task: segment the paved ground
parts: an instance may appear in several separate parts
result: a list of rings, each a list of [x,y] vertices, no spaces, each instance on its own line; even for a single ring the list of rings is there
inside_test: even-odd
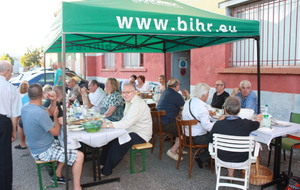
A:
[[[185,156],[183,161],[180,166],[179,170],[175,170],[176,162],[168,157],[164,152],[162,160],[158,160],[158,148],[156,147],[153,154],[149,151],[147,151],[147,167],[146,172],[133,174],[129,174],[129,154],[127,154],[120,164],[115,168],[113,174],[105,178],[116,177],[120,177],[122,181],[88,188],[90,190],[104,189],[115,190],[136,190],[140,189],[155,190],[181,190],[185,189],[194,190],[210,190],[215,189],[215,174],[206,169],[199,169],[197,165],[194,165],[192,179],[187,179],[188,171],[188,158]],[[13,148],[14,179],[13,190],[34,190],[38,189],[38,179],[35,165],[30,155],[29,150],[17,150]],[[82,179],[82,183],[90,182],[92,179],[91,162],[85,162]],[[293,172],[298,176],[300,176],[300,171],[297,169],[300,165],[300,151],[296,150],[294,155]],[[267,161],[268,151],[266,146],[263,146],[263,150],[261,153],[261,164],[266,165]],[[50,178],[46,172],[43,172],[43,181],[50,184]],[[282,170],[287,170],[287,162],[282,161]],[[258,186],[250,185],[250,189],[257,190],[261,188]],[[66,189],[66,185],[59,185],[58,190]],[[170,145],[166,142],[165,152]],[[14,142],[13,147],[18,144],[18,142]],[[271,187],[267,190],[275,189],[275,187]],[[222,188],[226,190],[230,188]]]

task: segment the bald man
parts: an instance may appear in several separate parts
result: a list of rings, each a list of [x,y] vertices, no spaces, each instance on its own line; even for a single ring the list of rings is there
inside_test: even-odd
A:
[[[225,91],[226,84],[223,80],[219,80],[215,82],[215,87],[216,91],[213,96],[213,98],[211,104],[212,107],[222,109],[222,107],[226,99],[226,98],[230,96],[228,92]]]
[[[167,85],[168,89],[164,90],[160,98],[156,108],[158,111],[163,110],[167,111],[165,116],[161,116],[161,120],[163,131],[171,134],[175,136],[178,136],[177,128],[176,123],[176,117],[178,116],[182,109],[185,102],[182,96],[178,92],[180,89],[180,85],[181,85],[178,79],[172,78],[168,81]],[[173,159],[178,161],[178,155],[176,151],[176,147],[179,147],[179,140],[180,139],[176,138],[174,148],[168,150],[167,155]]]
[[[70,78],[68,81],[67,85],[69,90],[68,89],[67,98],[72,101],[73,101],[77,99],[78,99],[78,101],[82,102],[82,97],[79,91],[79,87],[76,82],[73,78]]]
[[[9,62],[1,59],[0,64],[0,123],[0,189],[7,190],[12,190],[12,156],[11,143],[16,140],[16,135],[17,119],[20,115],[21,101],[17,88],[8,82],[12,75],[13,69],[12,64]]]

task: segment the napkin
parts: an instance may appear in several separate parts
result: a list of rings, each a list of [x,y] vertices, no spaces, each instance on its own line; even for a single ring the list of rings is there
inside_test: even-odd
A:
[[[131,138],[129,134],[127,133],[124,134],[118,137],[119,144],[121,145],[131,140]]]
[[[272,129],[267,127],[261,127],[257,130],[263,132],[270,132],[274,130],[272,127]]]

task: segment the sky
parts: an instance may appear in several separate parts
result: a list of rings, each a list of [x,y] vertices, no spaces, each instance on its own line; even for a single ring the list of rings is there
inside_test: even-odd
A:
[[[54,12],[58,9],[59,3],[63,0],[0,0],[0,56],[7,53],[11,56],[18,58],[22,56],[26,53],[27,48],[33,49],[37,48],[42,47],[54,18]],[[186,3],[191,3],[199,0],[177,0]]]
[[[27,48],[34,49],[43,45],[44,40],[48,33],[52,22],[54,18],[54,14],[53,13],[57,10],[60,0],[1,0],[0,3],[0,56],[6,53],[13,57],[19,57],[23,56]]]

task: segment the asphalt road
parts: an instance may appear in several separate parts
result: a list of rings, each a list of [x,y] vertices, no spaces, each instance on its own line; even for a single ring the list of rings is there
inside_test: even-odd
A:
[[[180,190],[184,189],[195,190],[206,190],[215,189],[215,174],[207,169],[199,169],[196,163],[194,166],[191,180],[187,178],[188,174],[188,158],[186,155],[180,166],[179,170],[176,170],[176,162],[170,158],[164,153],[162,160],[158,160],[158,147],[156,147],[153,154],[149,151],[147,151],[147,159],[146,157],[147,165],[146,172],[131,174],[129,172],[129,154],[127,154],[117,167],[114,170],[113,174],[105,179],[113,177],[120,177],[122,181],[88,188],[92,190],[100,189],[115,190],[137,190],[141,189],[154,190]],[[28,149],[24,150],[18,150],[13,148],[13,181],[13,190],[34,190],[38,189],[38,179],[35,164]],[[84,163],[84,168],[81,182],[84,183],[91,182],[92,178],[91,161],[89,161]],[[296,149],[294,157],[293,171],[296,176],[300,176],[300,171],[297,169],[300,165],[300,151]],[[263,151],[261,151],[261,163],[266,166],[268,155],[267,147],[263,145]],[[46,184],[50,184],[50,177],[44,170],[43,175],[43,182]],[[282,170],[287,170],[288,161],[282,161]],[[165,144],[164,152],[171,146],[167,141]],[[259,190],[259,186],[250,185],[250,189]],[[66,189],[66,185],[59,185],[58,190]],[[18,144],[18,140],[12,144],[13,147]],[[70,189],[72,189],[72,183],[70,183]],[[275,187],[270,187],[269,189],[275,189]],[[231,188],[222,188],[226,190]],[[139,162],[136,166],[140,166]]]

